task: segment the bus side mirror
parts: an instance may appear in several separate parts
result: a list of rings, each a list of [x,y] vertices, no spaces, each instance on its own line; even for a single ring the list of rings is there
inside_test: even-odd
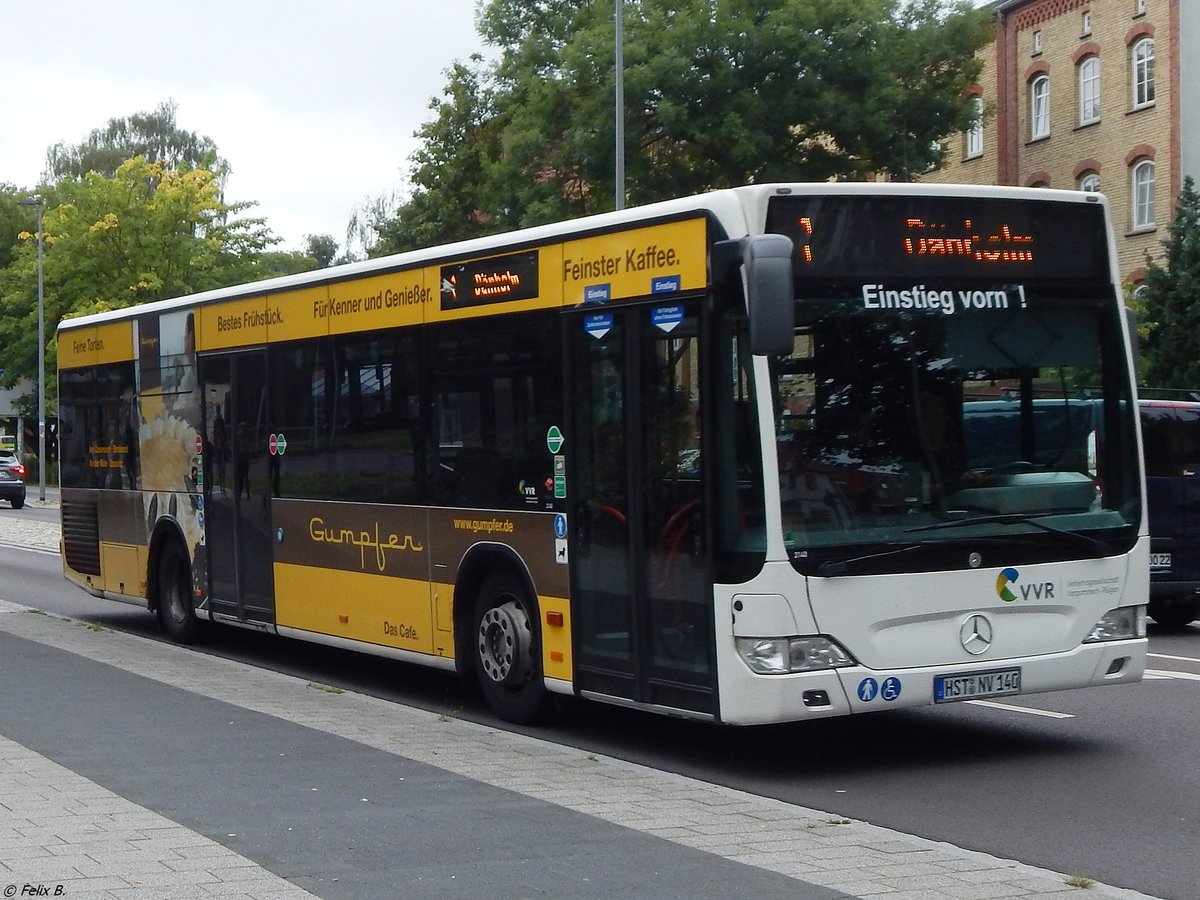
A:
[[[760,355],[790,353],[793,348],[794,325],[795,321],[792,266],[793,244],[790,238],[775,234],[751,236],[746,240],[743,251],[742,270],[749,322],[751,352]]]

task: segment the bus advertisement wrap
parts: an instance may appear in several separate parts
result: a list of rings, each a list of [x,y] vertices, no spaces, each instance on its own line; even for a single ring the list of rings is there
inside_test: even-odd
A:
[[[1106,199],[1084,192],[875,183],[753,185],[62,321],[58,328],[64,576],[90,593],[147,607],[174,641],[190,643],[208,626],[246,628],[456,672],[472,681],[498,717],[527,724],[552,713],[556,693],[728,724],[765,724],[1137,681],[1145,670],[1151,543],[1128,325],[1117,285]],[[1194,613],[1187,557],[1158,540],[1154,611],[1179,617]]]

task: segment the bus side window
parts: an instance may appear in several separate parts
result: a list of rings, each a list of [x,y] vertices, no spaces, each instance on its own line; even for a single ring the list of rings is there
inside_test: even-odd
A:
[[[455,488],[455,505],[490,508],[501,505],[500,487],[497,468],[498,455],[495,450],[482,447],[463,447],[454,458]]]
[[[548,427],[561,423],[561,380],[554,375],[560,365],[557,320],[551,315],[536,313],[507,319],[456,322],[438,331],[433,342],[433,432],[436,437],[436,451],[430,467],[430,489],[434,503],[497,509],[544,508],[552,492],[544,486],[552,482],[553,460],[544,440]]]

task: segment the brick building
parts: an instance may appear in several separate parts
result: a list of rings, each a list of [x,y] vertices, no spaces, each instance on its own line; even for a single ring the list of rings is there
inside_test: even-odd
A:
[[[1101,191],[1109,197],[1123,281],[1136,286],[1143,276],[1146,252],[1158,257],[1184,176],[1190,173],[1200,184],[1200,0],[997,0],[988,6],[996,15],[996,39],[983,53],[984,70],[973,92],[984,114],[983,126],[946,141],[943,165],[922,177],[924,181],[1039,186]]]

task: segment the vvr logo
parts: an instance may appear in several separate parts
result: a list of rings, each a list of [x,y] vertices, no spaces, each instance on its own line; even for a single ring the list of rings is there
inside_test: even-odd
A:
[[[1019,585],[1020,597],[1024,600],[1050,601],[1055,599],[1055,586],[1053,582],[1044,582]],[[1019,579],[1019,572],[1014,568],[1010,567],[1001,571],[997,577],[996,590],[998,596],[1003,602],[1010,603],[1017,599],[1017,595],[1010,589],[1010,585],[1014,585]]]

